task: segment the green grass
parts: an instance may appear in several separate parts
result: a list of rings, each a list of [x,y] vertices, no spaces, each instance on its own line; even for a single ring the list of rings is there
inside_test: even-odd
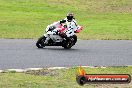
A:
[[[132,86],[132,84],[100,84],[87,84],[81,87],[76,83],[76,73],[77,69],[78,68],[74,67],[69,69],[53,70],[46,70],[46,69],[38,71],[29,71],[25,73],[16,73],[12,72],[6,73],[0,73],[0,88],[99,88],[97,87],[104,88],[121,88],[121,86],[127,88],[131,88]],[[87,74],[128,74],[132,75],[132,67],[108,67],[106,68],[83,68],[85,69]]]
[[[75,1],[67,0],[0,0],[0,38],[37,38],[41,36],[44,32],[45,29],[47,25],[52,23],[52,22],[60,20],[64,18],[65,18],[66,13],[70,11],[74,12],[79,25],[84,25],[84,30],[77,36],[81,39],[108,39],[106,40],[112,39],[119,40],[121,39],[126,40],[124,39],[131,40],[132,38],[132,1],[130,0],[73,0]]]

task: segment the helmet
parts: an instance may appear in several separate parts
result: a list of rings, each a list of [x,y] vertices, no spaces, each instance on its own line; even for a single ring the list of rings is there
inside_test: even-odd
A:
[[[73,18],[74,14],[72,13],[68,13],[67,15],[67,19],[71,21]]]

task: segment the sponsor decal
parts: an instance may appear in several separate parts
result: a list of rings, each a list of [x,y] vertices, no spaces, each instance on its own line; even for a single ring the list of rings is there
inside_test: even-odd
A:
[[[83,85],[87,83],[98,83],[96,84],[100,83],[105,84],[103,83],[108,83],[111,84],[109,83],[115,84],[119,84],[130,83],[131,81],[131,76],[128,74],[86,74],[86,71],[80,66],[78,69],[76,77],[76,80],[79,85]]]

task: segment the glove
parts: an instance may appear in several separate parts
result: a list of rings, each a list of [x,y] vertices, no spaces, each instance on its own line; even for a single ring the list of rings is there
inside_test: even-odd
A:
[[[49,31],[51,31],[55,29],[57,27],[53,26],[50,26],[49,29]]]
[[[57,35],[59,35],[59,31],[57,29],[56,34]]]
[[[67,21],[65,20],[61,20],[60,23],[61,25],[61,23],[65,23]]]

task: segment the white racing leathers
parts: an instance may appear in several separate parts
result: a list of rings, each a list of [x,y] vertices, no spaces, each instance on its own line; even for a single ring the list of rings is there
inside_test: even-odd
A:
[[[75,33],[74,32],[77,28],[77,26],[75,20],[73,20],[70,22],[66,21],[67,28],[68,29],[63,32],[67,35],[67,37],[73,36]]]

